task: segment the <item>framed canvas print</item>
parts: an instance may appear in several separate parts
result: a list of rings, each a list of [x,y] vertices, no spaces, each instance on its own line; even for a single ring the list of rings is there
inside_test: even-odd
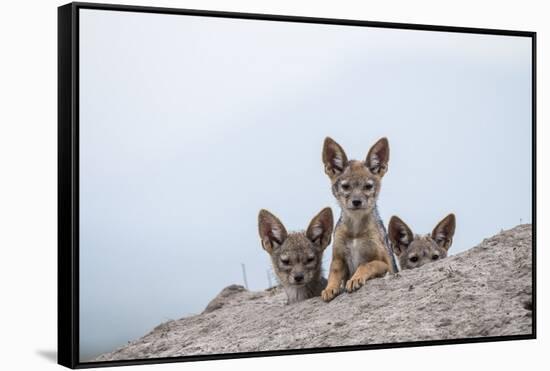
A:
[[[74,368],[341,351],[536,338],[535,261],[536,189],[535,32],[454,27],[82,3],[70,3],[59,8],[59,178],[58,317],[59,364]]]

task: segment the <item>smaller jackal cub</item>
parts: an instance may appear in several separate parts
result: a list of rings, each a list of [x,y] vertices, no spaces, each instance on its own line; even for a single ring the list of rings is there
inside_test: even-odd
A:
[[[319,296],[327,281],[322,276],[322,257],[324,249],[330,244],[333,227],[333,217],[331,209],[327,207],[320,211],[311,221],[306,231],[288,233],[281,221],[267,210],[261,209],[258,217],[259,233],[263,249],[267,251],[271,258],[274,271],[287,296],[289,304],[317,296]]]
[[[416,268],[426,264],[446,257],[448,251],[451,246],[456,224],[455,215],[451,213],[438,223],[431,233],[423,236],[413,234],[412,230],[397,216],[393,216],[390,220],[388,229],[390,240],[393,246],[394,251],[398,257],[400,266],[402,270]]]
[[[384,275],[387,272],[395,272],[396,266],[384,226],[377,210],[377,201],[381,187],[382,179],[388,168],[389,154],[389,145],[386,138],[379,139],[370,149],[364,161],[349,160],[342,147],[328,136],[323,145],[322,158],[326,173],[330,179],[332,192],[341,207],[341,215],[335,228],[332,260],[330,268],[327,287],[322,291],[321,296],[324,301],[329,301],[339,294],[344,281],[347,292],[352,292],[360,288],[367,280]]]

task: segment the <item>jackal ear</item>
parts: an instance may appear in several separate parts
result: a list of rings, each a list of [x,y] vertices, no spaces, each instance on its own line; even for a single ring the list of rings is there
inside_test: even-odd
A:
[[[456,220],[455,215],[451,213],[438,223],[436,227],[433,230],[431,236],[433,240],[437,243],[437,245],[446,250],[450,248],[455,231],[456,224]]]
[[[396,216],[392,216],[389,223],[388,232],[390,241],[391,241],[394,252],[399,256],[404,253],[410,244],[413,240],[413,234],[410,228],[400,218]]]
[[[282,245],[288,234],[284,226],[280,220],[275,216],[268,211],[262,208],[259,213],[258,218],[258,222],[259,234],[261,239],[262,247],[270,254],[277,248]]]
[[[330,244],[332,235],[333,227],[333,216],[331,208],[326,207],[317,214],[311,221],[307,229],[306,233],[306,237],[316,246],[322,251]]]
[[[324,142],[322,155],[322,159],[325,166],[325,173],[331,178],[335,177],[342,173],[348,162],[347,157],[342,147],[330,137],[326,137]]]
[[[370,149],[367,156],[365,161],[366,165],[372,173],[382,176],[385,174],[388,168],[389,156],[389,144],[387,138],[384,137],[378,140]]]

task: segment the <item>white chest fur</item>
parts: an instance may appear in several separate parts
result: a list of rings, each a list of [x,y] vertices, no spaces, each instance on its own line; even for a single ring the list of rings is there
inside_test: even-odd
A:
[[[347,259],[346,263],[349,271],[349,275],[352,276],[355,272],[361,262],[361,258],[360,249],[361,240],[356,238],[356,239],[350,239],[346,245],[346,249],[349,251],[346,255]]]

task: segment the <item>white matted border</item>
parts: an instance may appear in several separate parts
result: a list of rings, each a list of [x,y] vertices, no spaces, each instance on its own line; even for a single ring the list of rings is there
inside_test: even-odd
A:
[[[0,187],[0,245],[3,253],[1,275],[3,302],[1,321],[3,330],[2,343],[3,347],[2,366],[10,370],[38,370],[61,369],[52,358],[56,345],[56,226],[57,148],[56,77],[57,7],[64,2],[47,0],[3,3],[0,24],[3,46],[1,93],[5,103],[0,111],[0,141],[2,180]],[[231,367],[246,370],[314,369],[367,368],[442,370],[487,369],[516,370],[541,363],[550,343],[548,320],[545,316],[549,296],[541,291],[549,282],[550,276],[545,268],[548,224],[550,205],[545,192],[549,185],[550,169],[541,165],[550,162],[550,134],[545,125],[548,120],[544,104],[550,83],[546,69],[550,66],[548,49],[544,47],[550,37],[550,26],[544,16],[548,14],[544,1],[509,2],[488,0],[482,2],[469,0],[449,1],[408,0],[376,2],[363,1],[249,0],[183,0],[179,1],[120,1],[125,4],[228,11],[353,19],[452,26],[529,30],[538,32],[537,84],[538,112],[538,170],[538,247],[538,323],[537,340],[350,352],[141,366],[133,366],[125,369],[192,370],[224,370]]]

